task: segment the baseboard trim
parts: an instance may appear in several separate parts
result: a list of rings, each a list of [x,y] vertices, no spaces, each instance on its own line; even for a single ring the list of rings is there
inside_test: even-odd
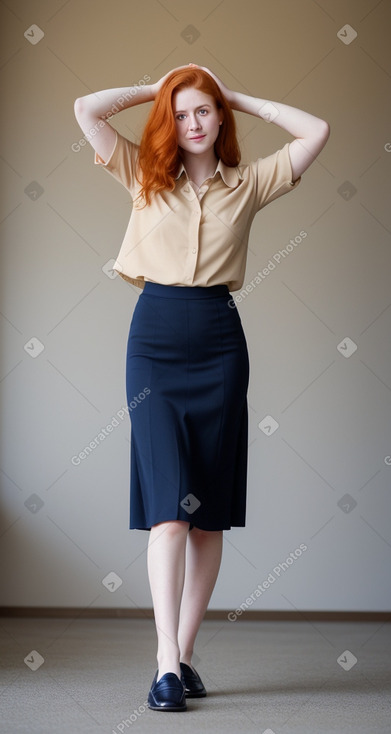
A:
[[[391,622],[391,612],[365,611],[356,611],[284,610],[248,610],[237,616],[234,610],[222,610],[208,610],[205,615],[204,620],[255,621],[315,621],[338,622]],[[0,607],[0,617],[23,618],[80,618],[99,619],[103,618],[118,619],[154,619],[153,610],[149,608],[105,608],[51,607],[5,607]]]

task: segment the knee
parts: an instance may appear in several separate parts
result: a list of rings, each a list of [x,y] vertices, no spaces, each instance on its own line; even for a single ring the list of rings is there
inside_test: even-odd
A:
[[[223,531],[210,531],[201,529],[193,525],[190,535],[193,539],[201,540],[199,541],[205,540],[209,540],[212,538],[217,538],[222,537]]]
[[[166,534],[166,537],[179,537],[187,534],[189,529],[190,523],[183,521],[165,521],[157,524],[151,527],[155,533],[162,533]]]

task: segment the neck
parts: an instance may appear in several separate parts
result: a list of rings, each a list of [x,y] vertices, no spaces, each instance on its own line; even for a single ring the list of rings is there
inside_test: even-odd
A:
[[[204,153],[195,155],[187,152],[182,149],[182,160],[187,173],[190,179],[195,181],[200,180],[204,180],[209,176],[213,174],[216,168],[218,161],[213,149]]]

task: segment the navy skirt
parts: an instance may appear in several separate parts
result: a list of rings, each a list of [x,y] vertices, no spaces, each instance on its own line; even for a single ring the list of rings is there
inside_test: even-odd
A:
[[[170,286],[147,281],[134,309],[128,339],[126,365],[126,387],[131,425],[130,491],[130,528],[148,530],[157,523],[176,520],[189,522],[190,526],[210,531],[223,530],[245,525],[248,445],[248,418],[247,393],[249,378],[249,361],[246,340],[237,308],[226,284],[207,287]]]

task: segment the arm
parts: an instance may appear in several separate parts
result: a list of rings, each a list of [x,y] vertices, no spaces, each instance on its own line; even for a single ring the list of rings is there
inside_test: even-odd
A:
[[[305,111],[280,103],[248,96],[239,92],[231,92],[230,106],[236,110],[249,113],[275,123],[296,138],[289,145],[289,153],[292,170],[292,182],[303,174],[319,154],[327,142],[330,130],[327,122]]]
[[[274,123],[294,136],[295,140],[289,144],[289,152],[292,170],[292,182],[303,174],[319,154],[327,142],[331,130],[327,122],[311,114],[296,108],[280,103],[254,97],[228,89],[210,70],[205,68],[208,73],[216,80],[232,109],[251,114]]]
[[[147,102],[153,101],[166,78],[176,69],[167,73],[155,83],[129,87],[109,89],[90,94],[76,99],[74,105],[75,116],[88,141],[103,160],[107,161],[114,148],[116,136],[116,130],[106,121],[115,114],[125,109]]]
[[[110,89],[87,95],[76,99],[74,105],[74,110],[76,119],[87,139],[98,154],[106,162],[114,148],[116,136],[116,131],[107,121],[112,115],[125,109],[154,99],[153,85]]]

